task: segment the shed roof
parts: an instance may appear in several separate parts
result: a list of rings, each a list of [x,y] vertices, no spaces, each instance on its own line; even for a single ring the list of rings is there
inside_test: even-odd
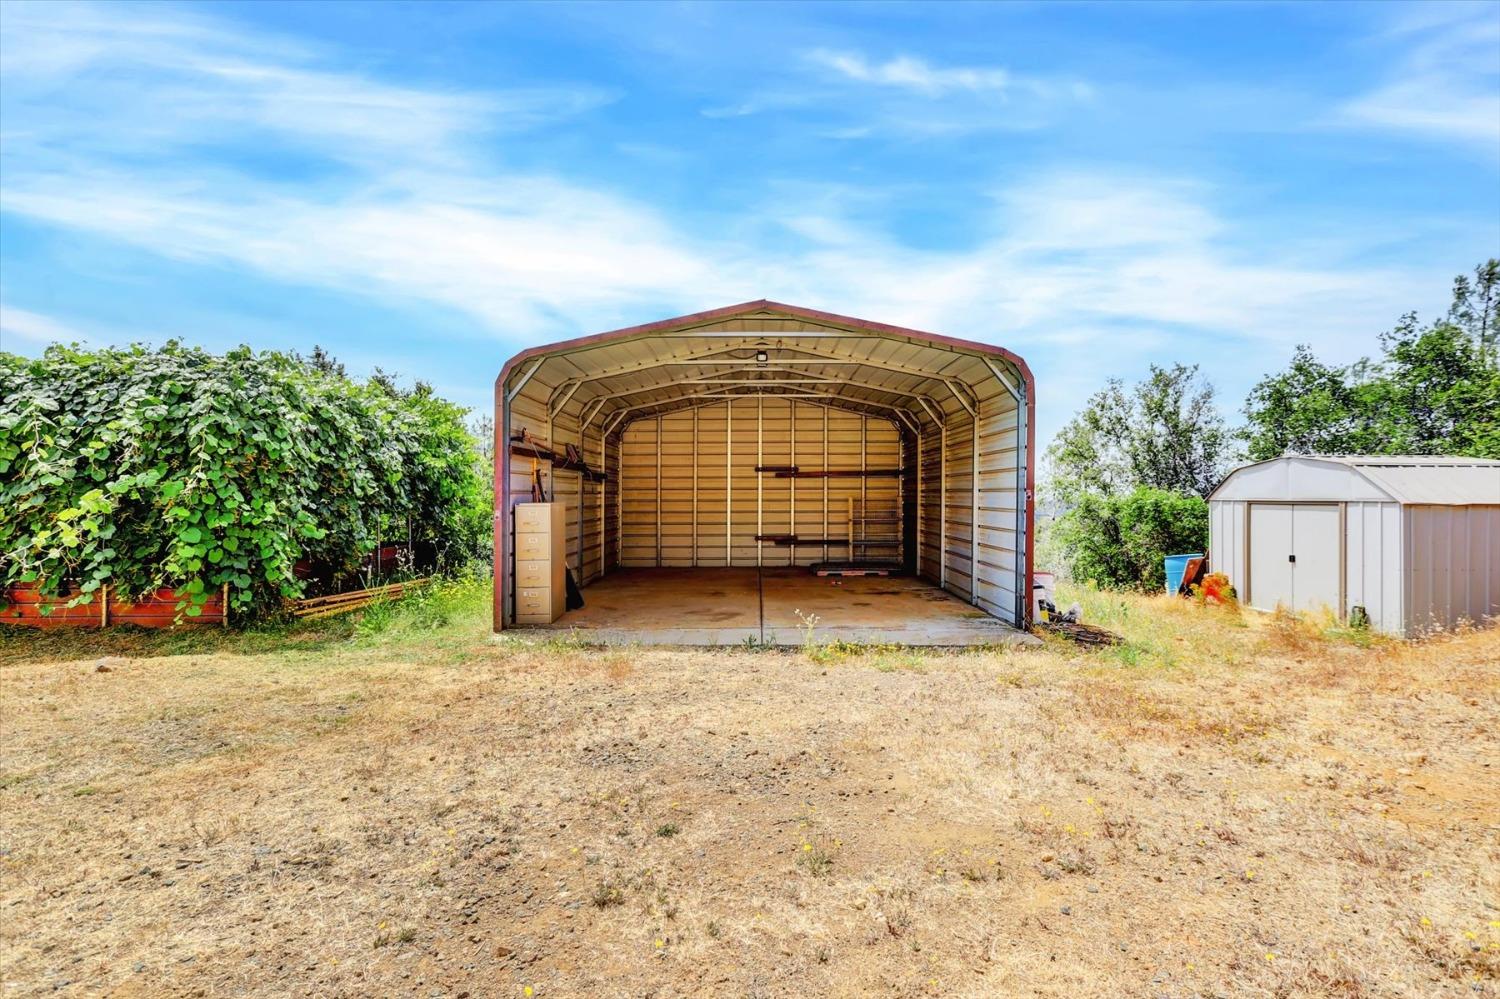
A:
[[[1347,468],[1392,501],[1413,505],[1500,505],[1500,460],[1449,456],[1399,455],[1297,455],[1272,459],[1243,466],[1230,473],[1209,498],[1248,498],[1220,496],[1240,472],[1277,464],[1314,463]]]

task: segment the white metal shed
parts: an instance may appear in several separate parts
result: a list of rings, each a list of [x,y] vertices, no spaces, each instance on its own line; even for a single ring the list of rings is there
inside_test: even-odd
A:
[[[1414,635],[1500,616],[1500,460],[1423,456],[1289,456],[1244,466],[1231,473],[1209,496],[1211,569],[1227,574],[1244,604],[1259,609],[1330,610],[1345,620],[1357,606],[1368,614],[1372,627],[1391,634]]]

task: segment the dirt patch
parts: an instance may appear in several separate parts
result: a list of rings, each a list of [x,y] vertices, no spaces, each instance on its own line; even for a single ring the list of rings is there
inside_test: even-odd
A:
[[[10,995],[122,995],[949,996],[1040,995],[1495,996],[1500,956],[1500,811],[1493,792],[1500,725],[1500,635],[1479,633],[1431,645],[1365,649],[1298,635],[1267,642],[1256,622],[1130,597],[1109,626],[1126,634],[1127,649],[1092,652],[1072,647],[920,655],[856,649],[802,653],[600,650],[485,638],[482,598],[474,613],[434,632],[390,640],[286,638],[284,646],[119,656],[101,673],[86,638],[70,658],[53,637],[34,659],[10,650],[0,686],[0,970]]]

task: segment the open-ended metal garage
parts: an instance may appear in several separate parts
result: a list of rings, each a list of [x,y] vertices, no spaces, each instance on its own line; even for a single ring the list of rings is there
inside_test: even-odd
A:
[[[507,362],[495,384],[496,475],[494,629],[531,620],[561,577],[538,570],[528,525],[541,523],[540,510],[517,510],[538,497],[553,503],[557,552],[583,588],[585,607],[555,617],[546,627],[580,630],[599,640],[693,644],[786,643],[804,635],[925,645],[969,645],[1012,640],[1029,624],[1034,470],[1034,384],[1025,362],[1001,348],[764,300],[526,349]]]

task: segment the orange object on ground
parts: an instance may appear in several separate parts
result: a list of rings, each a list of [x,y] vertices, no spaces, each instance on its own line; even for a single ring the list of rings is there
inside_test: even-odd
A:
[[[34,584],[17,584],[0,593],[0,624],[43,628],[66,627],[103,627],[111,625],[131,625],[150,628],[172,627],[175,623],[218,626],[224,624],[224,600],[222,591],[210,592],[200,615],[193,617],[184,616],[177,622],[179,593],[174,589],[163,588],[136,602],[116,597],[112,589],[101,599],[97,596],[92,602],[71,607],[66,606],[73,595],[51,596],[40,593]]]

